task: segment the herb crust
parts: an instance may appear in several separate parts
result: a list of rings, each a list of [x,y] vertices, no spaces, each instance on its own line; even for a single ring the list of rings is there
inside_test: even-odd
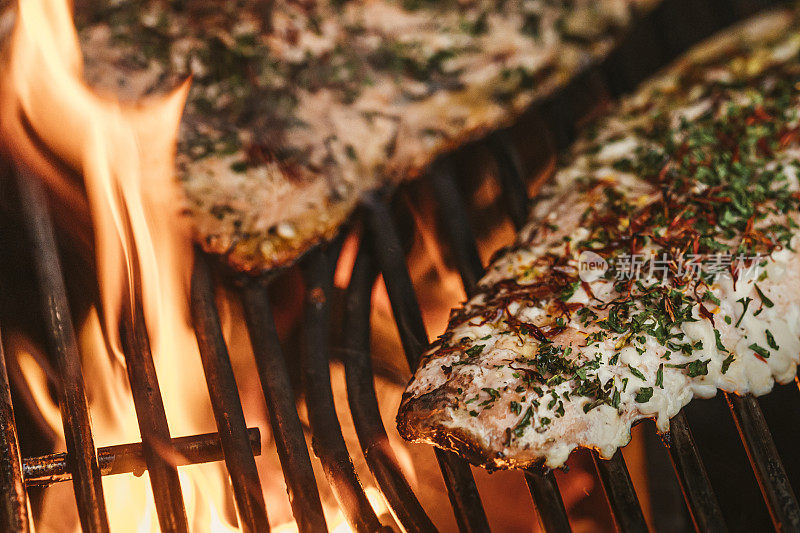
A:
[[[212,3],[204,1],[124,0],[103,4],[78,0],[76,10],[85,57],[85,79],[94,86],[131,100],[166,91],[191,74],[192,83],[180,132],[177,167],[198,241],[209,251],[223,255],[237,268],[255,273],[289,263],[316,242],[330,238],[356,205],[362,192],[417,176],[435,156],[509,122],[533,101],[571,78],[594,59],[605,54],[635,16],[657,0],[477,0],[459,1],[401,0],[289,2],[285,1],[241,0]]]
[[[532,219],[513,247],[502,252],[489,268],[474,298],[452,313],[448,330],[424,356],[399,409],[398,426],[402,436],[462,452],[472,461],[490,468],[522,467],[537,463],[558,468],[576,446],[593,447],[607,458],[629,440],[631,423],[646,417],[655,417],[660,431],[691,397],[714,395],[718,388],[735,393],[767,393],[775,382],[792,380],[800,353],[800,265],[797,254],[800,214],[800,37],[796,15],[781,13],[759,17],[704,44],[638,91],[590,129],[564,161],[534,209]],[[589,279],[581,276],[581,259],[587,251],[612,266]]]

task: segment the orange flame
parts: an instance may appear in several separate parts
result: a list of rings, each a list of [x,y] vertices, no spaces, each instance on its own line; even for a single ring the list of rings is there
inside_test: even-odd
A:
[[[117,332],[123,309],[136,305],[132,297],[139,291],[172,436],[215,430],[194,334],[188,321],[186,288],[192,256],[189,228],[178,212],[181,196],[174,179],[173,163],[178,126],[189,85],[189,80],[169,94],[133,106],[99,95],[83,83],[80,47],[67,0],[19,0],[10,53],[0,68],[0,136],[13,158],[25,161],[45,183],[61,209],[59,220],[85,240],[79,228],[90,226],[101,293],[101,307],[90,312],[82,325],[80,336],[96,446],[140,441]],[[421,212],[413,211],[418,238],[414,246],[411,274],[424,290],[420,298],[431,337],[443,330],[450,308],[464,297],[457,273],[448,267]],[[222,463],[181,467],[180,478],[191,531],[235,532],[229,510],[233,508]],[[158,522],[146,472],[139,478],[127,474],[103,479],[112,531],[157,531]],[[47,489],[39,531],[78,530],[71,487],[64,484]],[[64,439],[57,409],[48,392],[46,377],[33,358],[18,350],[19,365],[49,425]],[[373,299],[374,336],[392,339],[394,355],[401,349],[385,288],[378,282]],[[443,489],[427,485],[425,476],[416,477],[409,451],[392,431],[392,444],[411,483],[446,502]],[[353,237],[346,244],[337,271],[336,286],[346,288],[358,243]],[[351,531],[329,494],[324,509],[332,532]],[[221,307],[228,339],[241,321],[234,306]],[[262,476],[267,492],[280,485],[280,472],[274,458],[268,473]],[[386,504],[376,488],[367,486],[366,493],[379,516],[388,513]],[[42,154],[41,143],[84,178],[72,180],[60,165]],[[288,498],[283,513],[275,513],[275,500],[270,498],[270,517],[279,522],[288,520]],[[288,522],[273,530],[296,531],[296,524]],[[341,385],[341,368],[334,366],[333,373]],[[428,453],[432,471],[438,470]],[[393,397],[399,401],[400,387]]]
[[[192,255],[189,227],[179,215],[180,197],[173,166],[178,127],[189,86],[188,80],[170,94],[136,105],[123,105],[111,98],[99,96],[82,82],[82,57],[68,2],[62,0],[25,0],[17,3],[17,18],[0,87],[0,127],[12,156],[26,161],[45,182],[52,194],[72,211],[69,223],[79,222],[88,200],[103,313],[90,312],[80,335],[96,445],[139,441],[138,428],[128,388],[118,333],[123,306],[133,310],[135,294],[139,291],[168,419],[174,436],[213,430],[211,412],[194,335],[188,320],[187,284]],[[224,510],[228,486],[224,470],[219,463],[181,468],[181,477],[190,525],[196,531],[234,531]],[[113,531],[152,531],[158,524],[147,477],[117,476],[104,479],[109,517]],[[38,150],[35,142],[26,135],[27,125],[42,144],[82,175],[86,194]],[[43,378],[29,365],[23,372],[34,390],[43,390]],[[43,508],[63,512],[66,507],[46,500]],[[50,526],[63,531],[64,521]]]

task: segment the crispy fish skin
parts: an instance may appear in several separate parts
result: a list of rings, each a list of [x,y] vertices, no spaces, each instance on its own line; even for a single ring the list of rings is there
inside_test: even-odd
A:
[[[399,0],[289,2],[285,1],[241,0],[230,2],[121,0],[96,11],[98,3],[77,0],[76,12],[85,59],[85,79],[94,87],[133,101],[171,89],[188,74],[193,80],[181,128],[177,166],[198,240],[207,251],[222,255],[239,269],[255,273],[290,263],[313,244],[330,238],[355,207],[364,191],[418,176],[435,156],[508,123],[535,99],[548,94],[606,52],[638,14],[652,7],[658,0],[508,0],[500,4],[492,0],[445,1]]]
[[[631,424],[643,418],[654,418],[660,431],[668,431],[669,419],[694,397],[712,397],[719,389],[740,394],[766,394],[775,384],[793,380],[800,355],[800,190],[797,173],[800,168],[800,22],[796,13],[780,12],[757,17],[700,45],[597,122],[579,141],[541,196],[516,244],[492,262],[474,297],[452,313],[448,329],[424,356],[404,395],[397,418],[398,430],[406,439],[450,449],[487,468],[561,467],[576,447],[595,448],[606,459],[629,441]],[[613,268],[580,274],[587,250],[599,255]]]

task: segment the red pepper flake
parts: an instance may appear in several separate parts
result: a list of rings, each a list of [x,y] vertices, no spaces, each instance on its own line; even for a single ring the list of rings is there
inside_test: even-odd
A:
[[[595,296],[589,283],[585,281],[581,281],[581,286],[588,296],[589,295],[592,299],[597,300]],[[579,305],[580,307],[580,304],[576,304]]]
[[[779,148],[783,149],[787,147],[791,144],[797,141],[798,137],[798,128],[793,128],[787,131],[786,131],[780,135],[779,140]]]
[[[664,300],[665,310],[670,317],[670,319],[673,323],[676,322],[674,312],[674,307],[670,299],[669,298],[668,294],[664,294]]]
[[[519,335],[526,332],[530,333],[535,338],[541,342],[547,342],[548,338],[542,330],[536,325],[522,321],[515,317],[510,315],[505,318],[506,323]]]
[[[699,313],[705,318],[707,318],[711,323],[713,327],[715,325],[714,320],[714,316],[701,302],[699,305]]]

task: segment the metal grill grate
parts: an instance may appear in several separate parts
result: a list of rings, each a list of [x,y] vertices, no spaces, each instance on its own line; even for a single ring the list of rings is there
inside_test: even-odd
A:
[[[109,531],[100,475],[149,470],[160,525],[164,531],[188,531],[176,466],[155,450],[170,449],[189,463],[226,460],[242,528],[250,532],[268,531],[267,511],[253,457],[260,453],[258,430],[247,427],[214,300],[214,281],[208,259],[199,251],[192,279],[191,308],[218,433],[172,439],[167,425],[142,316],[124,316],[123,328],[127,366],[143,443],[94,449],[78,352],[47,202],[39,183],[22,169],[17,172],[17,187],[42,295],[41,312],[46,317],[49,348],[58,366],[59,395],[68,453],[21,459],[4,356],[0,351],[0,522],[3,531],[29,532],[31,521],[25,487],[72,479],[83,531]],[[408,531],[436,530],[402,473],[380,417],[369,351],[371,290],[379,272],[383,276],[409,367],[414,370],[428,341],[395,222],[382,192],[366,195],[360,212],[364,231],[346,297],[344,362],[348,399],[359,442],[370,470],[399,523]],[[630,35],[627,42],[598,69],[591,70],[540,109],[547,117],[560,147],[571,140],[582,102],[594,101],[602,94],[618,95],[632,88],[642,77],[687,47],[722,26],[771,2],[738,1],[667,1]],[[304,322],[303,381],[313,436],[313,449],[350,525],[359,532],[385,529],[369,504],[349,456],[336,415],[330,381],[329,297],[341,240],[313,251],[304,260],[307,294]],[[238,287],[260,378],[295,519],[301,532],[325,531],[325,520],[288,373],[272,317],[265,281],[246,279]],[[800,509],[757,401],[752,397],[726,397],[776,529],[800,531]],[[468,294],[475,288],[483,269],[465,204],[461,200],[451,156],[434,164],[428,177],[439,209],[440,224]],[[671,420],[668,449],[695,527],[703,531],[726,531],[726,523],[683,412]],[[467,532],[489,531],[489,524],[468,463],[453,454],[437,450],[436,454],[460,530]],[[647,524],[621,453],[608,460],[593,458],[617,528],[622,531],[647,531]],[[512,222],[519,228],[526,220],[527,197],[518,155],[506,130],[493,136],[486,142],[497,164],[497,175]],[[570,531],[570,523],[553,473],[530,469],[524,472],[543,530]],[[688,9],[697,23],[688,25],[677,22]]]
[[[100,475],[148,470],[160,525],[163,531],[189,531],[175,463],[165,458],[179,457],[179,463],[186,464],[215,461],[225,457],[236,494],[250,495],[237,502],[254,524],[267,527],[265,508],[255,472],[254,455],[260,454],[260,434],[256,428],[246,429],[241,415],[241,429],[218,424],[219,433],[171,439],[142,317],[124,316],[123,323],[124,350],[142,442],[96,449],[92,437],[79,354],[46,195],[37,178],[18,167],[16,183],[23,217],[33,255],[34,268],[42,297],[41,309],[46,321],[48,348],[58,367],[58,396],[68,453],[20,459],[4,357],[0,371],[0,388],[5,399],[0,421],[5,437],[2,450],[4,484],[0,490],[3,502],[1,519],[4,531],[29,531],[31,526],[25,487],[72,480],[82,529],[88,532],[109,531]],[[225,373],[225,360],[203,364],[211,390],[226,392],[226,398],[214,397],[215,414],[228,421],[234,413],[238,395],[229,362]],[[247,463],[247,457],[252,465],[252,477],[238,475],[240,462]],[[206,331],[198,325],[198,337]],[[236,442],[245,449],[234,448]]]

